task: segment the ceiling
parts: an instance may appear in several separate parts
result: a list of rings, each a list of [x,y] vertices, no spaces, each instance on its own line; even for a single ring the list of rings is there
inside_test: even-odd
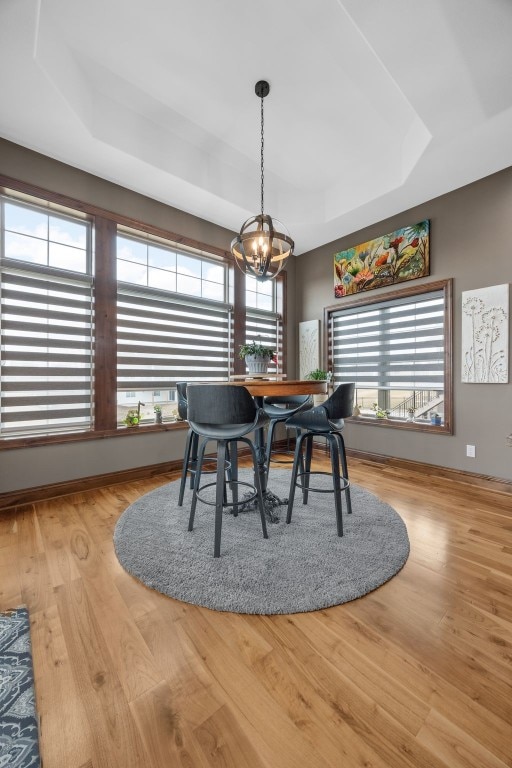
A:
[[[272,87],[265,103],[265,211],[285,223],[300,253],[512,165],[512,2],[505,0],[401,0],[158,0],[2,0],[0,7],[0,136],[235,231],[244,220],[260,211],[260,103],[253,90],[257,79],[267,79]]]

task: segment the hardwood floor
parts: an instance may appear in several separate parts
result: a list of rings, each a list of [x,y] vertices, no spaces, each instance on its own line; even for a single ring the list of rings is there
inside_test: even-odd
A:
[[[404,569],[388,583],[363,598],[328,610],[287,616],[248,616],[210,611],[170,599],[148,589],[124,572],[113,553],[112,534],[118,516],[136,498],[172,478],[168,475],[46,501],[0,513],[0,610],[25,603],[30,613],[43,768],[300,768],[356,768],[501,768],[512,765],[512,499],[508,496],[353,459],[350,463],[351,479],[389,502],[406,521],[412,549]]]

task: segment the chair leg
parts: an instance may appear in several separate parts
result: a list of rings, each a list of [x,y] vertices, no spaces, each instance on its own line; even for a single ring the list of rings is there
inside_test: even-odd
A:
[[[334,494],[336,516],[337,532],[339,537],[343,537],[342,505],[341,500],[341,490],[339,468],[340,464],[339,455],[338,443],[334,435],[330,434],[326,436],[330,447],[330,451]]]
[[[336,437],[338,438],[340,458],[341,459],[342,473],[343,478],[348,481],[349,479],[347,461],[346,456],[345,445],[343,437],[340,433],[336,433]],[[351,497],[350,488],[350,484],[345,490],[345,496],[347,508],[347,514],[352,514]]]
[[[214,557],[220,557],[221,532],[222,528],[222,517],[224,505],[224,499],[226,480],[226,472],[225,468],[226,454],[226,440],[219,440],[217,444],[217,462],[216,485],[215,527],[214,542]]]
[[[304,482],[302,483],[303,495],[303,504],[307,504],[308,500],[308,496],[310,480],[311,465],[312,459],[313,439],[313,435],[309,434],[306,434],[306,451],[304,475]]]
[[[179,495],[178,506],[182,506],[188,471],[191,464],[191,460],[192,444],[195,437],[196,441],[196,465],[197,463],[197,435],[189,429],[187,436],[183,462],[183,466],[182,470]],[[193,480],[193,472],[191,471],[190,479]]]
[[[292,469],[287,511],[286,523],[289,524],[291,520],[293,505],[294,501],[297,478],[299,466],[303,472],[302,444],[304,439],[307,435],[305,433],[297,436],[296,440],[293,464]],[[304,488],[304,477],[300,480],[302,485]]]
[[[258,464],[256,451],[254,446],[252,443],[248,443],[250,447],[252,456],[254,472],[254,481],[257,493],[257,498],[261,521],[263,536],[266,540],[268,537],[263,500],[263,495],[260,474],[258,470]]]
[[[194,486],[194,473],[197,467],[198,453],[198,449],[199,437],[197,434],[193,433],[192,441],[191,446],[191,450],[189,463],[190,475],[190,488],[192,489]]]
[[[267,471],[267,475],[269,471],[272,449],[273,437],[276,426],[278,422],[271,419],[268,426],[265,456],[265,460]]]
[[[239,488],[238,483],[238,469],[237,446],[237,441],[233,441],[228,444],[229,456],[229,460],[231,464],[231,468],[229,474],[230,482],[230,486],[232,494],[233,513],[234,517],[238,516],[238,492]]]
[[[201,470],[204,457],[206,442],[206,440],[201,443],[197,459],[197,466],[194,475],[194,486],[189,520],[188,531],[193,531],[193,526],[197,501],[197,492],[200,486]]]

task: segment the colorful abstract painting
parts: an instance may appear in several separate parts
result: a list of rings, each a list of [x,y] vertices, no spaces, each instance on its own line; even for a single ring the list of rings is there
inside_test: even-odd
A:
[[[408,226],[340,252],[334,254],[334,287],[335,299],[392,284],[422,277],[430,274],[429,247],[429,220]]]

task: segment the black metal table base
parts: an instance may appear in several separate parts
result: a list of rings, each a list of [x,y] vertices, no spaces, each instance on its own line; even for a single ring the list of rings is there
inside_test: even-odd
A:
[[[288,499],[281,499],[268,489],[263,492],[263,505],[266,519],[271,523],[278,523],[280,519],[279,515],[275,511],[278,506],[287,506],[288,502]],[[253,493],[246,493],[239,503],[238,508],[238,512],[257,511],[258,509],[258,503]],[[243,500],[247,497],[247,501]]]

